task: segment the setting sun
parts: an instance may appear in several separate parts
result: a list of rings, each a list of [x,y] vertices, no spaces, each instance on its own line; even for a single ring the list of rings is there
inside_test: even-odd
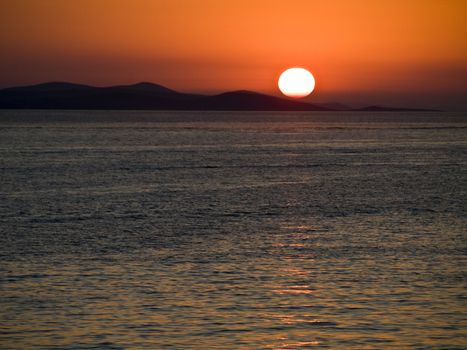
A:
[[[283,72],[280,77],[278,81],[278,86],[281,92],[285,95],[289,97],[297,98],[301,98],[307,96],[314,90],[315,84],[315,80],[312,74],[307,70],[303,68],[290,68]]]

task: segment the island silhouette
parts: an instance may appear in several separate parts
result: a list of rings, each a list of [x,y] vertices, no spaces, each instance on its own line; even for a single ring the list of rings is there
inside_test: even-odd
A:
[[[49,82],[36,85],[5,88],[0,91],[0,109],[59,109],[134,110],[205,110],[248,111],[431,111],[433,110],[398,107],[372,106],[356,109],[350,108],[338,103],[316,104],[268,95],[252,91],[244,90],[232,91],[214,95],[193,94],[179,92],[158,84],[143,82],[131,85],[121,85],[105,87],[100,87],[64,82]]]

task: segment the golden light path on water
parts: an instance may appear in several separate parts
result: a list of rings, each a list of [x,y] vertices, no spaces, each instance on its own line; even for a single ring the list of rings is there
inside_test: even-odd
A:
[[[256,241],[269,255],[253,261],[237,260],[212,262],[202,261],[199,255],[213,254],[207,252],[206,244],[216,244],[215,255],[222,256],[237,253],[239,241],[218,237],[213,241],[193,237],[187,244],[192,247],[179,256],[168,250],[139,252],[139,259],[116,255],[107,257],[99,264],[85,260],[70,262],[47,271],[39,263],[34,270],[22,271],[16,266],[15,274],[26,277],[2,291],[3,298],[36,304],[28,311],[23,310],[22,322],[6,325],[3,330],[24,336],[2,344],[29,347],[65,346],[70,339],[80,339],[85,342],[92,334],[102,334],[102,345],[117,344],[134,344],[135,348],[162,346],[168,342],[176,347],[213,349],[229,347],[233,344],[250,348],[295,349],[331,344],[337,348],[364,346],[367,340],[381,345],[396,344],[403,346],[414,343],[435,345],[449,336],[460,335],[461,329],[442,329],[445,322],[443,314],[460,312],[455,304],[446,303],[438,315],[430,307],[434,298],[445,299],[445,294],[433,294],[421,285],[416,293],[402,282],[384,281],[384,286],[378,282],[388,261],[373,261],[359,257],[351,266],[338,258],[326,260],[326,265],[313,259],[307,250],[316,245],[326,244],[310,237],[306,228],[298,232],[292,231],[276,237],[276,243],[270,246]],[[392,267],[406,271],[420,271],[420,267],[410,261],[390,262]],[[426,327],[412,329],[423,318]],[[463,292],[461,287],[450,290],[455,294]],[[242,249],[249,249],[249,244],[244,244]],[[451,343],[462,345],[460,340]],[[60,336],[50,337],[51,332]],[[322,231],[314,227],[313,232]],[[403,299],[411,300],[404,304]]]

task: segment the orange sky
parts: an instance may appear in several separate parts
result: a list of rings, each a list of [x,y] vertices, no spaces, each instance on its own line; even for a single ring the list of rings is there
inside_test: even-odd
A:
[[[68,81],[98,85],[106,85],[150,81],[183,91],[198,92],[218,92],[240,88],[278,94],[276,82],[281,70],[291,66],[305,66],[316,76],[317,86],[310,100],[328,100],[400,103],[407,101],[420,104],[429,99],[436,105],[462,104],[467,94],[467,0],[282,0],[52,0],[0,0],[0,87],[51,81]]]

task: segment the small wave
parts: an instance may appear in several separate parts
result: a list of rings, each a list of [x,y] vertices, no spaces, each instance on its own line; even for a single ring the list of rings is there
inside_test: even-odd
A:
[[[3,281],[1,282],[18,282],[29,279],[40,279],[48,277],[50,277],[50,276],[46,274],[34,273],[34,274],[14,275],[7,276],[1,280]]]

